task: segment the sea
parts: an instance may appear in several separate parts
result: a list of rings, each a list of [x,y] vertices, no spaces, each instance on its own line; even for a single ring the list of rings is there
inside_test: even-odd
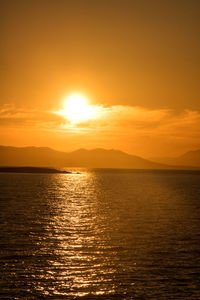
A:
[[[160,171],[101,169],[82,169],[71,174],[34,174],[0,173],[0,299],[152,299],[157,300],[168,299],[200,299],[200,172],[190,171]]]

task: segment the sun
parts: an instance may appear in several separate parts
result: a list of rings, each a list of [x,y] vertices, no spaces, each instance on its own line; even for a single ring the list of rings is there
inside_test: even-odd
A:
[[[91,119],[94,115],[94,111],[93,107],[89,105],[87,99],[84,95],[80,94],[72,94],[68,96],[64,103],[64,110],[63,112],[66,117],[73,123],[78,123]]]
[[[91,105],[87,97],[83,94],[77,93],[73,93],[64,98],[62,109],[58,111],[53,111],[53,114],[54,113],[61,116],[70,122],[68,123],[67,121],[68,127],[71,123],[71,127],[75,128],[81,126],[75,126],[81,123],[85,123],[86,126],[86,121],[99,119],[101,116],[102,111],[102,107],[98,105]]]

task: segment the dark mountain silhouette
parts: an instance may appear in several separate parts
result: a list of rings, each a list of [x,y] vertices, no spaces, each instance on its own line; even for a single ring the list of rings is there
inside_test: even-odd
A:
[[[166,157],[152,158],[152,160],[156,162],[161,163],[167,164],[180,166],[181,165],[187,166],[200,167],[200,150],[196,150],[194,151],[189,151],[180,156],[176,157]]]
[[[30,166],[39,167],[43,166],[50,167],[76,167],[99,168],[118,168],[141,169],[168,169],[177,168],[170,166],[153,162],[134,155],[130,155],[121,151],[117,150],[112,150],[98,149],[90,150],[80,149],[69,153],[57,151],[46,147],[24,147],[20,148],[16,147],[0,146],[0,166]],[[184,167],[179,167],[179,169],[184,169]]]
[[[62,152],[56,151],[46,147],[24,147],[20,148],[18,147],[0,146],[0,166],[63,166],[63,161],[65,161],[66,154]]]
[[[118,150],[111,150],[99,149],[89,150],[81,149],[76,151],[75,151],[68,154],[68,157],[71,162],[75,165],[82,167],[105,168],[125,168],[148,169],[161,168],[164,167],[160,164],[159,164],[149,161],[137,156],[131,155],[128,154]]]

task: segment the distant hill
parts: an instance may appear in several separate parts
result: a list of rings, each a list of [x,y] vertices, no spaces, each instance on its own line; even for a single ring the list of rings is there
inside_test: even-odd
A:
[[[24,147],[20,148],[16,147],[0,146],[0,166],[33,166],[40,167],[44,166],[49,167],[75,167],[98,168],[118,168],[141,169],[175,169],[176,167],[171,166],[159,163],[144,159],[138,156],[128,154],[118,150],[111,150],[99,149],[89,150],[81,149],[71,152],[64,152],[56,151],[50,148],[44,147]],[[180,169],[184,169],[184,167],[178,167]]]
[[[82,167],[105,168],[125,168],[148,169],[156,169],[163,168],[163,165],[149,161],[137,156],[131,155],[128,154],[118,150],[109,150],[99,149],[89,150],[81,149],[76,151],[75,151],[68,154],[68,158],[72,163],[74,165]]]
[[[0,166],[63,166],[63,162],[65,163],[66,154],[62,152],[56,151],[46,147],[22,147],[20,148],[18,147],[0,146]]]
[[[166,167],[158,163],[154,163],[150,161],[144,159],[137,156],[127,154],[123,152],[116,150],[110,150],[98,149],[90,150],[80,149],[76,151],[67,153],[63,152],[56,151],[52,149],[44,147],[21,147],[23,148],[14,147],[0,146],[0,166],[45,166],[68,167],[80,167],[103,168],[125,168],[154,169],[158,169]]]
[[[164,157],[152,158],[152,160],[157,162],[160,163],[168,164],[173,165],[178,165],[176,166],[182,165],[187,166],[200,167],[200,150],[194,150],[196,151],[191,151],[187,152],[184,154],[180,156],[176,157]]]

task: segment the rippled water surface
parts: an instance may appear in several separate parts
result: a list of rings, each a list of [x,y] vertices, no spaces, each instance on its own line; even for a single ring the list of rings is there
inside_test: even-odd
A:
[[[64,299],[121,299],[200,299],[200,236],[199,232],[200,222],[200,175],[195,173],[145,172],[139,172],[120,170],[86,170],[79,174],[0,174],[0,297],[4,299],[41,299],[45,298]]]

